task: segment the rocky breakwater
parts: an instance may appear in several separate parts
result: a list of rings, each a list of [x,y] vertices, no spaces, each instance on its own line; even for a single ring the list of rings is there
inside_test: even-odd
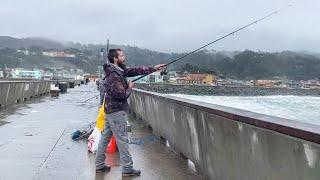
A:
[[[192,85],[185,85],[163,84],[146,84],[138,83],[134,86],[138,89],[161,93],[166,94],[178,94],[201,95],[224,96],[261,96],[280,95],[284,95],[307,96],[320,96],[320,89],[299,89],[277,88],[273,88],[251,87],[226,87],[214,86]]]

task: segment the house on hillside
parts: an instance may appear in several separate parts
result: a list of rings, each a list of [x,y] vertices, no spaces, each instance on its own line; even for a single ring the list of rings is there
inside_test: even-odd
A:
[[[194,73],[190,74],[185,75],[187,76],[181,77],[176,79],[178,85],[179,84],[189,84],[206,85],[212,85],[216,83],[217,79],[217,77],[211,74],[203,74],[197,73]]]

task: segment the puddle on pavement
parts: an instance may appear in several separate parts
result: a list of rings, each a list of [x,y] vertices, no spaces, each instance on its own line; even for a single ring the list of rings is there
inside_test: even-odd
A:
[[[6,124],[10,122],[0,120],[0,126],[5,125]]]

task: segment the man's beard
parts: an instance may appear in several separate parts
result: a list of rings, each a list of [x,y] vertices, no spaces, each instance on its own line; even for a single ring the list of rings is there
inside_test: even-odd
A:
[[[125,70],[126,69],[126,65],[123,63],[118,63],[118,65],[121,69]]]

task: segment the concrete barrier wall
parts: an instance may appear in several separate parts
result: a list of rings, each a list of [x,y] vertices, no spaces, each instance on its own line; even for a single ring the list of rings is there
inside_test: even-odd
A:
[[[0,81],[0,107],[4,107],[4,106],[31,99],[40,96],[44,95],[50,92],[50,86],[51,82],[47,81]]]
[[[287,179],[294,180],[320,180],[320,128],[319,126],[273,117],[232,108],[203,103],[141,90],[135,90],[130,99],[130,110],[149,124],[152,128],[155,134],[164,138],[169,141],[170,146],[177,152],[182,154],[195,163],[197,171],[204,175],[205,179],[234,180],[258,180],[283,180]]]

